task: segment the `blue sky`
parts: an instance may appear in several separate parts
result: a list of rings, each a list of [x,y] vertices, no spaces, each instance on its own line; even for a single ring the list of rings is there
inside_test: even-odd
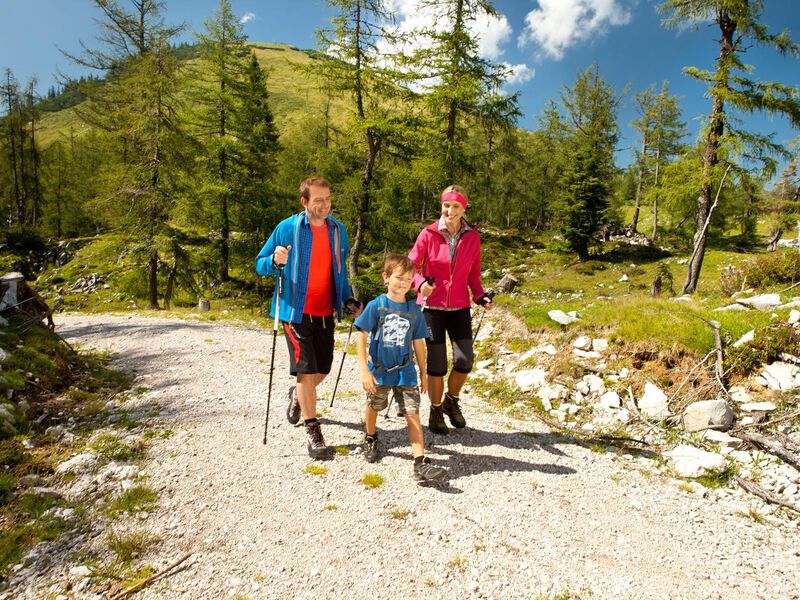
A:
[[[682,74],[682,66],[712,69],[716,57],[718,32],[707,23],[683,32],[662,28],[656,2],[643,0],[495,0],[495,6],[503,17],[476,24],[487,58],[516,67],[517,80],[507,86],[508,91],[519,91],[523,117],[519,124],[532,130],[546,102],[574,82],[576,72],[597,61],[601,75],[621,92],[630,83],[630,89],[619,112],[622,135],[618,163],[628,163],[637,134],[628,125],[635,115],[632,105],[632,94],[668,79],[671,93],[679,96],[692,140],[701,128],[697,117],[711,110],[702,85]],[[74,76],[82,73],[59,53],[58,48],[79,53],[79,39],[94,48],[97,29],[92,19],[100,15],[89,0],[0,0],[0,69],[10,68],[22,83],[37,75],[41,93],[54,83],[57,69]],[[232,0],[235,13],[243,17],[244,29],[251,41],[288,43],[300,48],[315,47],[314,33],[333,13],[322,0]],[[746,62],[755,66],[754,77],[764,80],[776,80],[795,86],[800,83],[800,59],[782,58],[773,52],[753,47],[746,55]],[[219,0],[167,0],[166,20],[170,23],[187,22],[191,31],[201,29],[203,20],[210,17]],[[788,28],[796,42],[800,40],[800,10],[797,0],[766,0],[765,22],[776,32]],[[783,118],[752,117],[753,127],[761,133],[776,133],[776,141],[786,144],[799,135]],[[397,11],[399,27],[409,26],[425,15],[414,8],[415,0],[390,0]]]

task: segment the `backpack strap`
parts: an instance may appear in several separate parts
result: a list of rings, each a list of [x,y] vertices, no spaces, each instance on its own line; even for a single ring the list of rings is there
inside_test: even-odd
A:
[[[377,298],[378,321],[377,330],[370,345],[370,355],[376,374],[389,373],[406,368],[413,363],[413,335],[415,316],[413,309],[413,301],[407,301],[407,312],[392,310],[388,305],[388,299],[382,295]],[[409,331],[407,335],[409,343],[407,350],[407,360],[401,364],[388,368],[377,363],[376,359],[377,351],[380,345],[383,332],[383,325],[386,319],[387,313],[395,314],[408,317],[410,322]]]

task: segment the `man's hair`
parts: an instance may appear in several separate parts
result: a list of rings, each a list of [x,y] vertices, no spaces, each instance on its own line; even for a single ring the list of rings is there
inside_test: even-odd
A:
[[[330,188],[330,184],[324,177],[313,176],[306,179],[300,184],[299,191],[300,197],[307,200],[311,199],[309,190],[311,186],[316,186]]]
[[[409,256],[393,253],[388,253],[385,259],[383,271],[386,275],[391,275],[398,271],[401,273],[414,272],[416,269],[415,265],[412,260],[407,257]]]
[[[448,193],[453,192],[457,193],[462,196],[465,200],[469,201],[468,195],[466,190],[462,187],[457,185],[450,185],[444,189],[441,195]]]

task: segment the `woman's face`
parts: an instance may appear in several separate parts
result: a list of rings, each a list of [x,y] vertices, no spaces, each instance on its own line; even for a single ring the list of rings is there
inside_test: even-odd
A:
[[[442,215],[449,230],[450,228],[460,226],[462,216],[465,214],[466,208],[459,202],[455,200],[445,200],[441,205]]]

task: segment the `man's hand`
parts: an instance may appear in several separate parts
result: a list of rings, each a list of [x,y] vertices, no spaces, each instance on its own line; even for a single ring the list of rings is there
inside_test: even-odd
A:
[[[377,382],[373,374],[368,370],[361,369],[361,381],[362,387],[367,393],[372,394],[376,393],[376,388]]]
[[[354,298],[350,297],[345,303],[346,308],[351,314],[354,319],[358,318],[358,316],[362,313],[363,309],[363,304]]]
[[[288,254],[291,249],[291,246],[277,246],[273,254],[273,263],[276,268],[284,267],[288,261]]]

